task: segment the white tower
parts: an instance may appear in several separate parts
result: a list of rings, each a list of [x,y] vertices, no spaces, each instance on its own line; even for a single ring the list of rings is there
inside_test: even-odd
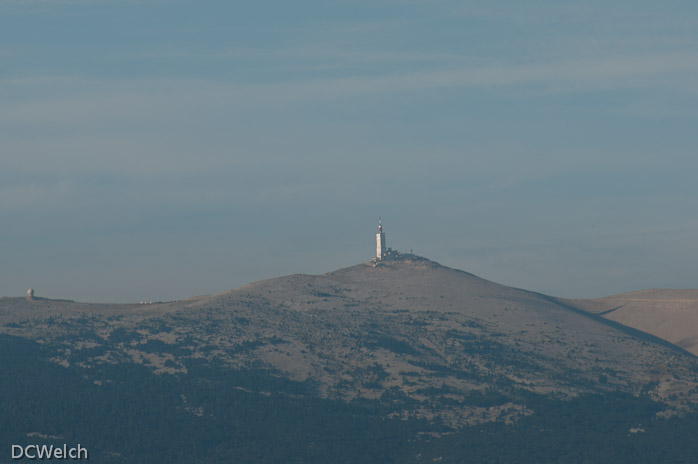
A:
[[[377,247],[376,252],[376,256],[377,260],[381,260],[385,257],[386,253],[386,240],[385,235],[382,230],[381,220],[379,217],[379,223],[378,232],[376,236],[376,243]]]

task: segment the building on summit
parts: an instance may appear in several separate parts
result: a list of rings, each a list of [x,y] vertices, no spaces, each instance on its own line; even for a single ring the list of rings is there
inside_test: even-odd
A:
[[[386,253],[386,242],[385,235],[382,230],[381,218],[379,218],[378,232],[376,236],[376,245],[377,243],[376,258],[378,260],[382,260]]]
[[[379,217],[379,223],[378,232],[376,235],[376,256],[374,261],[378,262],[383,260],[396,258],[399,252],[394,251],[390,248],[386,246],[386,239],[385,234],[382,229],[382,222]]]

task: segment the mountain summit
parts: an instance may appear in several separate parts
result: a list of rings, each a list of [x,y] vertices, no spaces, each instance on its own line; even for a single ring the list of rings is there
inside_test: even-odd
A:
[[[324,401],[333,412],[338,403],[363,408],[354,418],[364,415],[385,421],[414,421],[415,430],[441,437],[478,424],[520,424],[545,412],[544,401],[575,401],[595,395],[622,395],[642,401],[648,417],[692,414],[698,401],[697,358],[675,345],[581,309],[572,302],[501,285],[414,255],[396,255],[391,259],[376,260],[320,275],[296,274],[252,283],[231,291],[174,302],[132,305],[102,305],[43,299],[7,298],[0,300],[0,331],[6,335],[40,342],[41,360],[75,373],[103,393],[110,384],[131,385],[120,376],[138,366],[147,380],[158,378],[174,390],[168,407],[221,421],[226,406],[217,403],[233,394],[246,395],[244,403],[276,401]],[[203,394],[212,387],[220,397]],[[631,427],[623,418],[624,434]]]
[[[392,388],[411,398],[420,399],[424,390],[445,388],[449,395],[461,399],[470,392],[490,389],[517,390],[573,396],[586,392],[618,390],[635,394],[643,391],[679,409],[683,402],[669,399],[694,388],[683,370],[695,365],[694,357],[667,342],[582,311],[560,299],[497,284],[411,254],[393,259],[361,264],[320,275],[297,274],[255,282],[227,292],[175,302],[144,305],[100,305],[47,300],[31,302],[6,298],[1,307],[5,333],[50,341],[71,335],[70,342],[63,341],[54,361],[67,366],[88,347],[113,340],[113,333],[129,332],[128,343],[104,343],[105,351],[81,361],[86,364],[130,361],[150,366],[156,373],[186,373],[188,358],[216,360],[231,366],[265,366],[294,381],[316,381],[320,396],[334,398],[375,398]],[[145,349],[157,341],[165,346],[189,346],[176,355]],[[473,411],[463,405],[454,425],[468,420]],[[453,416],[458,408],[449,407],[448,414]],[[83,336],[74,331],[82,326]],[[667,364],[674,368],[665,373]],[[83,340],[85,330],[91,335]]]

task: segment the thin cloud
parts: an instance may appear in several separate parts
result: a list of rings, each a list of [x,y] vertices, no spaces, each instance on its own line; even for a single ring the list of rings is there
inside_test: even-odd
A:
[[[256,84],[246,84],[196,79],[124,79],[116,81],[60,77],[52,78],[0,79],[0,85],[30,88],[35,85],[40,87],[52,83],[64,88],[71,94],[77,92],[90,95],[90,102],[75,103],[85,113],[109,105],[129,107],[138,100],[163,100],[177,94],[177,99],[195,100],[204,99],[236,99],[241,102],[262,103],[286,102],[310,99],[334,99],[365,95],[384,94],[445,88],[507,87],[524,85],[550,89],[556,92],[632,88],[641,86],[690,90],[695,89],[695,74],[698,70],[698,53],[678,53],[580,59],[538,63],[525,63],[513,65],[472,66],[430,71],[405,72],[372,76],[303,79]],[[65,107],[68,101],[75,102],[73,94],[64,98],[34,101],[29,96],[26,101],[10,106],[4,106],[0,113],[0,120],[7,121],[50,114],[51,106]],[[150,101],[144,106],[152,106]]]

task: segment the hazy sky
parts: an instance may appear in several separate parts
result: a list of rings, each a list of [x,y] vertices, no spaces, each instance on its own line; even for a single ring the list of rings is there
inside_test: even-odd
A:
[[[416,1],[0,0],[0,296],[19,296],[32,286],[40,296],[91,301],[169,300],[226,290],[256,280],[297,272],[321,273],[369,260],[374,253],[377,218],[382,215],[389,245],[506,284],[565,297],[593,297],[650,287],[698,288],[698,4],[694,1]]]

